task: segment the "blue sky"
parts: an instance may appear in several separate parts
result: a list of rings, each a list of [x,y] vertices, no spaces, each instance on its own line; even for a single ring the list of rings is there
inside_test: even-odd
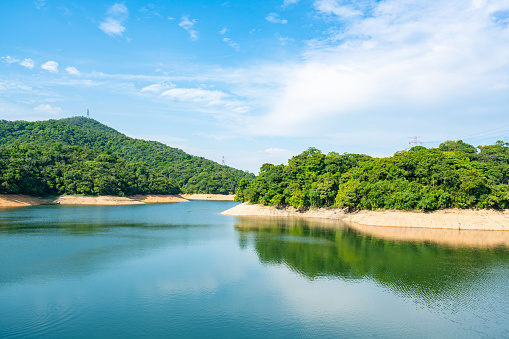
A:
[[[425,146],[434,147],[448,139],[462,139],[476,146],[509,139],[509,2],[505,0],[414,0],[358,1],[328,0],[223,1],[94,1],[21,0],[0,2],[0,120],[46,120],[85,114],[88,107],[92,117],[130,136],[158,141],[219,162],[223,155],[228,165],[257,173],[263,162],[285,163],[288,158],[312,146],[324,151],[362,153],[378,156],[387,156],[408,147],[411,136],[418,136]]]

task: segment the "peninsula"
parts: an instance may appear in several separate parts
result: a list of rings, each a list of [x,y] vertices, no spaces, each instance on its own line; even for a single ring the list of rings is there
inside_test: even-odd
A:
[[[241,181],[235,200],[247,202],[223,213],[238,216],[251,215],[328,218],[354,222],[365,225],[462,229],[509,230],[509,143],[499,141],[493,145],[475,147],[459,140],[444,142],[437,148],[414,147],[385,158],[374,158],[367,155],[330,152],[327,156],[315,148],[311,148],[289,160],[287,165],[263,164],[255,181]]]

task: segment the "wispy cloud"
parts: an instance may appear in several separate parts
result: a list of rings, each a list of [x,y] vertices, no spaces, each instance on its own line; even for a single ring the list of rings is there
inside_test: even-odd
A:
[[[278,39],[281,45],[284,46],[289,44],[290,43],[295,41],[296,40],[292,38],[279,36]]]
[[[163,91],[168,90],[172,88],[177,87],[175,85],[170,82],[165,82],[163,83],[158,83],[147,86],[141,89],[141,92],[152,93],[160,93]]]
[[[18,90],[25,91],[31,91],[32,89],[32,87],[28,86],[25,84],[20,82],[10,81],[0,81],[0,90],[7,90],[20,91]]]
[[[298,0],[284,0],[282,7],[285,8],[298,3],[300,1]]]
[[[187,31],[190,35],[191,40],[198,40],[198,31],[194,30],[193,28],[197,21],[196,19],[191,20],[186,16],[181,17],[181,21],[178,25]]]
[[[57,73],[58,73],[58,66],[59,66],[58,62],[52,61],[48,61],[42,65],[41,64],[41,68],[50,72]]]
[[[25,59],[19,63],[20,65],[30,69],[33,69],[35,66],[35,64],[33,60],[29,58]]]
[[[36,8],[39,9],[43,8],[46,4],[46,0],[36,0],[33,2]]]
[[[236,113],[244,113],[248,111],[248,107],[242,102],[233,98],[232,95],[219,90],[208,90],[200,88],[173,88],[162,93],[161,96],[178,101],[184,101],[206,106],[219,106]]]
[[[173,88],[162,93],[162,96],[177,100],[186,101],[190,101],[204,103],[207,105],[215,105],[222,104],[224,99],[229,96],[229,95],[221,91],[215,90],[207,90],[196,88]]]
[[[0,60],[3,60],[1,61],[9,64],[18,62],[20,60],[11,57],[9,56],[2,56],[4,57],[0,57]]]
[[[73,13],[72,12],[69,8],[65,7],[58,7],[58,9],[60,13],[63,17],[68,17],[72,16]]]
[[[285,19],[281,19],[279,15],[280,14],[274,13],[270,13],[266,16],[266,20],[272,23],[282,24],[286,24],[288,21]]]
[[[223,42],[227,43],[229,46],[237,51],[241,50],[240,49],[240,47],[237,43],[233,42],[230,38],[225,38],[227,37],[223,38]]]
[[[220,35],[223,35],[227,33],[228,31],[229,30],[225,27],[226,28],[221,29],[219,32]]]
[[[148,4],[148,5],[143,7],[139,9],[139,12],[145,14],[145,15],[147,18],[156,17],[161,17],[161,14],[157,12],[156,7],[154,4]]]
[[[364,15],[362,11],[353,7],[353,5],[343,5],[343,1],[335,0],[317,0],[314,4],[315,9],[319,12],[329,15],[334,15],[340,17],[346,17],[359,16]]]
[[[109,35],[113,37],[117,36],[121,36],[126,29],[123,23],[127,20],[129,12],[127,7],[122,3],[116,3],[109,8],[107,12],[107,17],[100,23],[99,28],[104,32]]]
[[[286,149],[276,148],[269,148],[263,151],[259,151],[262,152],[270,154],[290,153],[292,152]]]
[[[60,107],[54,107],[49,104],[41,104],[33,108],[33,110],[37,113],[40,113],[52,115],[58,115],[62,113],[63,113],[63,109]]]
[[[67,67],[65,70],[69,73],[67,74],[78,76],[82,75],[81,74],[81,72],[75,67]]]

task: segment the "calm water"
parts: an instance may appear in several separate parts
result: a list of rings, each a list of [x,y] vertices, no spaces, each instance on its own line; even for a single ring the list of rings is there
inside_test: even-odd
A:
[[[409,242],[378,238],[346,227],[291,220],[241,219],[217,214],[236,203],[195,201],[189,203],[123,206],[47,206],[0,210],[0,337],[346,337],[509,337],[509,252],[506,247],[482,248],[456,247],[421,242]]]

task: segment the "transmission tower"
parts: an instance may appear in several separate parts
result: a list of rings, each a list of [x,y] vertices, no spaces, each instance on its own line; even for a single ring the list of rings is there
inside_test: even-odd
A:
[[[417,136],[408,137],[412,140],[409,141],[409,143],[411,146],[412,147],[419,145],[420,145],[424,144],[418,139],[421,138]]]
[[[87,109],[87,118],[90,118],[89,111],[89,109]]]
[[[222,164],[224,167],[225,163],[225,159],[223,155],[222,157]]]

